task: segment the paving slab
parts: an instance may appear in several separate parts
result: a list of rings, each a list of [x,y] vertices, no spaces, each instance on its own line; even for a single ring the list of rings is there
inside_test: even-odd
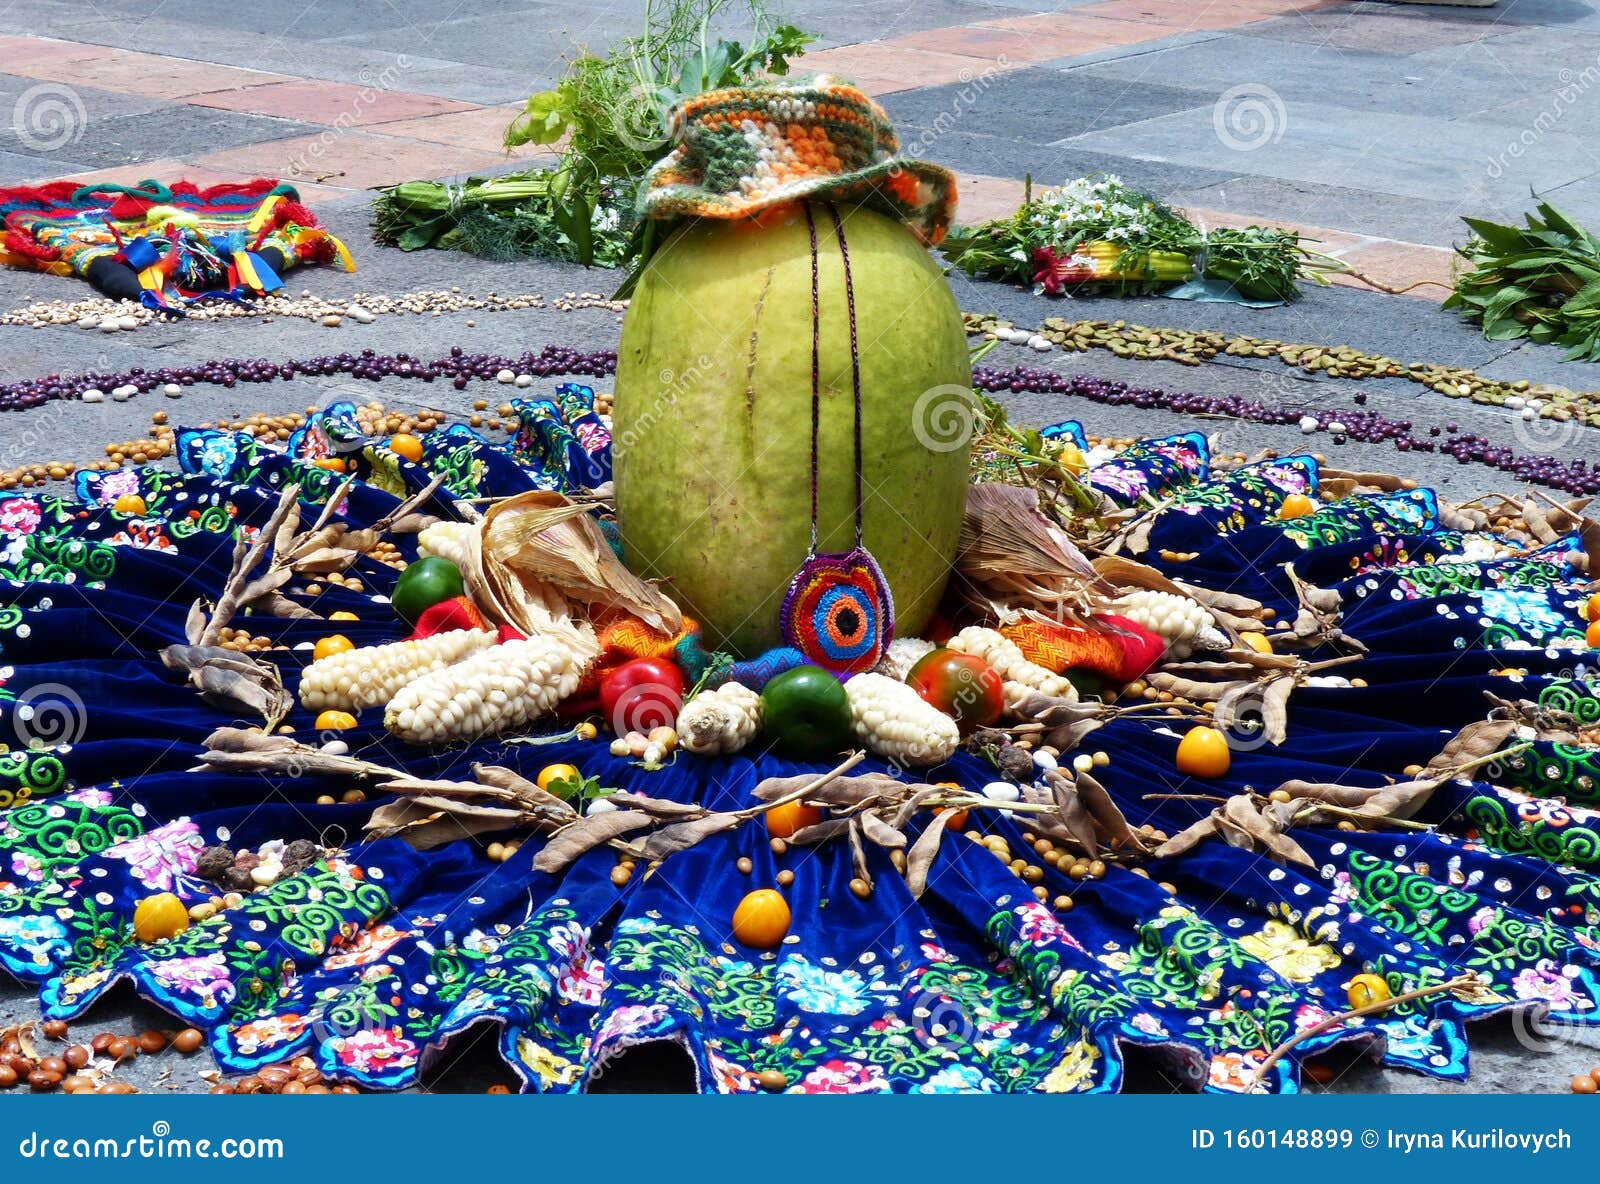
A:
[[[1513,33],[1519,26],[1507,23],[1457,18],[1453,9],[1408,5],[1355,5],[1314,10],[1256,22],[1238,29],[1239,34],[1282,42],[1294,42],[1345,49],[1355,49],[1402,56],[1448,46],[1456,46]]]
[[[1178,111],[1212,108],[1216,95],[1200,89],[1149,82],[1114,83],[1082,73],[1034,67],[941,86],[929,86],[887,97],[882,104],[897,126],[927,127],[957,126],[986,135],[1043,145],[1098,131],[1104,131]]]
[[[160,157],[187,157],[306,135],[318,129],[311,125],[283,119],[176,104],[141,114],[87,120],[69,150],[73,157],[97,169],[126,165]],[[14,152],[45,156],[53,154],[48,144],[22,131],[0,132],[0,146]]]

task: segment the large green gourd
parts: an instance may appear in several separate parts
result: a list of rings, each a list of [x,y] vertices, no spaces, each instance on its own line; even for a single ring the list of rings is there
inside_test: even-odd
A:
[[[659,579],[687,614],[702,622],[708,643],[748,656],[781,643],[777,616],[787,584],[809,553],[812,343],[811,250],[804,212],[791,206],[754,221],[695,221],[678,232],[649,261],[624,320],[617,373],[614,418],[616,492],[624,558],[638,574]],[[914,636],[925,625],[944,587],[957,546],[968,474],[971,370],[960,313],[939,268],[903,225],[870,210],[841,211],[852,271],[861,366],[865,541],[892,586],[900,636]],[[819,254],[821,415],[819,485],[821,550],[846,551],[853,546],[853,407],[849,324],[841,253],[826,208],[814,207]]]

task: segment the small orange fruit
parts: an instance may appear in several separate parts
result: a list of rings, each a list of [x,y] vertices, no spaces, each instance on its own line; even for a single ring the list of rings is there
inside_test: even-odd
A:
[[[767,828],[771,837],[776,838],[787,839],[804,828],[821,822],[823,818],[822,812],[817,808],[806,806],[798,802],[788,802],[769,808],[765,813]]]
[[[1178,771],[1188,776],[1211,779],[1225,776],[1231,765],[1231,752],[1226,735],[1217,728],[1200,725],[1192,728],[1181,740],[1176,753],[1176,764]]]
[[[168,892],[143,898],[136,904],[133,923],[135,936],[142,943],[153,943],[181,934],[188,928],[190,920],[187,908],[175,894]]]
[[[346,472],[346,462],[341,458],[329,457],[317,459],[313,463],[316,467],[335,472]]]
[[[1352,1008],[1359,1008],[1386,1001],[1392,997],[1392,992],[1387,981],[1382,976],[1371,973],[1362,973],[1353,977],[1347,987],[1347,997]]]
[[[742,944],[756,949],[772,949],[781,944],[788,931],[791,920],[791,912],[783,895],[774,889],[758,889],[747,894],[736,907],[732,920],[732,932],[735,939]]]
[[[1062,449],[1058,457],[1058,462],[1066,471],[1075,476],[1079,476],[1087,472],[1089,467],[1087,458],[1081,449],[1072,444],[1067,444]]]
[[[357,727],[357,721],[355,716],[347,712],[338,710],[325,710],[317,716],[313,728],[318,731],[341,730],[347,730]]]
[[[1239,637],[1242,644],[1247,648],[1263,654],[1273,654],[1274,650],[1270,639],[1266,633],[1252,632],[1241,632]]]
[[[1600,649],[1600,621],[1590,622],[1587,628],[1585,636],[1586,644],[1591,648],[1595,648]]]
[[[946,833],[958,833],[964,831],[968,822],[968,812],[964,810],[952,810],[946,806],[935,809],[935,815],[941,815],[950,812],[951,816],[945,826]]]
[[[341,634],[336,634],[319,639],[315,644],[313,652],[314,659],[319,661],[325,658],[355,649],[354,643],[347,637]]]
[[[1301,517],[1313,514],[1316,510],[1316,504],[1307,494],[1293,493],[1286,496],[1278,511],[1278,518],[1283,519],[1289,519]]]
[[[414,463],[420,463],[423,458],[423,446],[421,441],[415,436],[408,433],[398,433],[390,437],[388,444],[389,449],[395,453]]]
[[[330,614],[329,619],[343,621],[356,621],[360,619],[355,613],[347,611],[341,610]]]
[[[1600,593],[1595,593],[1590,595],[1583,606],[1582,613],[1585,619],[1592,622],[1600,619]]]
[[[113,504],[113,509],[117,514],[131,516],[141,516],[147,513],[147,504],[141,495],[134,493],[126,493],[118,496]]]
[[[544,767],[539,773],[536,782],[539,788],[548,791],[552,784],[562,781],[576,781],[581,780],[580,770],[575,766],[569,763],[555,763]]]

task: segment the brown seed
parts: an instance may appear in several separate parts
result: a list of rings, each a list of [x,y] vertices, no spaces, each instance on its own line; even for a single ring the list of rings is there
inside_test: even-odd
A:
[[[75,1074],[64,1078],[61,1087],[64,1093],[72,1094],[92,1092],[96,1087],[96,1082],[91,1078]]]
[[[57,1088],[63,1079],[61,1074],[40,1069],[36,1069],[28,1074],[27,1080],[30,1087],[34,1092],[48,1092]]]
[[[140,1034],[137,1039],[138,1046],[142,1053],[151,1054],[158,1053],[165,1049],[167,1042],[166,1036],[161,1031],[150,1029]]]
[[[264,1083],[255,1075],[248,1075],[238,1080],[235,1084],[235,1091],[240,1094],[256,1094],[264,1091]]]
[[[74,1069],[80,1069],[87,1065],[90,1058],[90,1050],[82,1045],[73,1045],[67,1049],[62,1058],[67,1066]]]
[[[777,884],[781,887],[787,887],[793,884],[795,876],[793,870],[785,869],[778,872],[775,878]]]
[[[362,790],[353,788],[345,791],[341,796],[340,800],[345,803],[358,803],[366,800],[366,793]]]
[[[748,875],[752,873],[753,869],[753,863],[751,859],[747,857],[740,857],[736,862],[736,868],[741,874]]]
[[[284,1095],[297,1095],[306,1093],[308,1087],[297,1080],[290,1080],[281,1087],[278,1092]]]
[[[761,1088],[770,1092],[779,1092],[787,1089],[789,1084],[787,1076],[779,1070],[764,1070],[757,1074],[757,1081]]]
[[[8,1089],[14,1087],[17,1083],[19,1079],[17,1073],[13,1070],[9,1064],[0,1064],[0,1089]]]
[[[1058,895],[1053,902],[1054,909],[1059,912],[1063,912],[1070,911],[1074,904],[1073,898],[1067,895]]]
[[[108,1051],[110,1045],[116,1038],[111,1032],[102,1032],[92,1037],[90,1048],[96,1053],[103,1053]]]
[[[871,896],[873,892],[873,886],[867,881],[858,877],[852,879],[849,884],[850,890],[855,896],[861,899],[865,899]]]
[[[191,1027],[179,1031],[173,1039],[172,1046],[177,1052],[186,1055],[192,1054],[198,1050],[203,1042],[203,1037],[200,1031]]]
[[[286,1084],[294,1077],[294,1073],[288,1067],[280,1065],[269,1065],[258,1070],[256,1075],[264,1086],[274,1089],[279,1089]]]
[[[227,1083],[219,1083],[212,1086],[208,1093],[215,1094],[222,1094],[231,1095],[236,1093],[237,1091],[234,1085]]]
[[[502,1084],[495,1084],[486,1088],[485,1094],[506,1095],[511,1093],[509,1086]]]
[[[632,871],[630,867],[619,863],[611,869],[610,878],[613,885],[620,888],[626,885],[631,878]]]
[[[1088,873],[1092,878],[1099,879],[1104,877],[1107,870],[1107,865],[1102,861],[1097,859],[1090,862],[1088,869]]]
[[[1595,1094],[1599,1088],[1593,1077],[1586,1075],[1572,1077],[1570,1087],[1573,1094]],[[33,1080],[30,1075],[30,1085]]]
[[[330,1095],[333,1091],[327,1086],[319,1082],[305,1085],[304,1092],[309,1095]]]
[[[64,1020],[54,1019],[45,1021],[42,1026],[42,1030],[45,1036],[58,1040],[65,1038],[68,1032],[68,1025]]]
[[[332,1092],[335,1094],[352,1095],[360,1092],[357,1087],[349,1084],[339,1084],[332,1087]]]
[[[38,1069],[65,1077],[68,1068],[66,1062],[60,1057],[51,1056],[39,1059]]]
[[[115,1037],[104,1051],[116,1061],[127,1059],[136,1055],[138,1047],[136,1041],[128,1037]]]
[[[97,1093],[120,1095],[129,1095],[138,1093],[137,1088],[130,1083],[123,1081],[113,1081],[98,1089]]]
[[[770,847],[774,855],[782,856],[787,853],[788,847],[786,841],[780,838],[774,838],[770,840]]]

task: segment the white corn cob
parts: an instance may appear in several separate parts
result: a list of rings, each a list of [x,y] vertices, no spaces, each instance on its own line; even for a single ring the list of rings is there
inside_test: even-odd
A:
[[[932,642],[917,638],[896,638],[890,643],[884,656],[874,668],[875,672],[903,681],[917,661],[937,647]]]
[[[1154,589],[1139,589],[1126,594],[1113,603],[1116,612],[1158,634],[1166,642],[1169,656],[1178,661],[1186,658],[1196,649],[1226,649],[1228,644],[1226,637],[1216,628],[1209,610],[1189,597]]]
[[[1027,659],[1018,646],[994,629],[970,625],[952,637],[948,644],[949,648],[980,658],[998,673],[1002,679],[1020,683],[1049,696],[1077,701],[1076,688],[1067,679]]]
[[[682,747],[690,752],[702,755],[735,753],[744,748],[759,732],[761,720],[761,700],[758,693],[739,683],[729,682],[714,690],[700,692],[683,706],[675,727]]]
[[[855,675],[845,683],[856,737],[877,755],[912,765],[933,765],[948,759],[959,746],[960,736],[954,719],[927,703],[906,683],[878,673],[868,672]]]
[[[545,714],[576,690],[592,656],[561,638],[543,635],[498,644],[455,664],[410,682],[391,700],[385,714],[385,727],[404,740],[419,743],[472,739],[524,725]]]
[[[314,661],[302,674],[299,692],[301,703],[309,710],[339,709],[353,711],[387,703],[412,680],[442,669],[495,642],[495,633],[463,628],[423,638],[349,650]]]
[[[419,557],[440,557],[453,563],[465,574],[476,566],[473,557],[476,553],[481,527],[477,524],[448,521],[439,521],[423,530],[417,537]]]

